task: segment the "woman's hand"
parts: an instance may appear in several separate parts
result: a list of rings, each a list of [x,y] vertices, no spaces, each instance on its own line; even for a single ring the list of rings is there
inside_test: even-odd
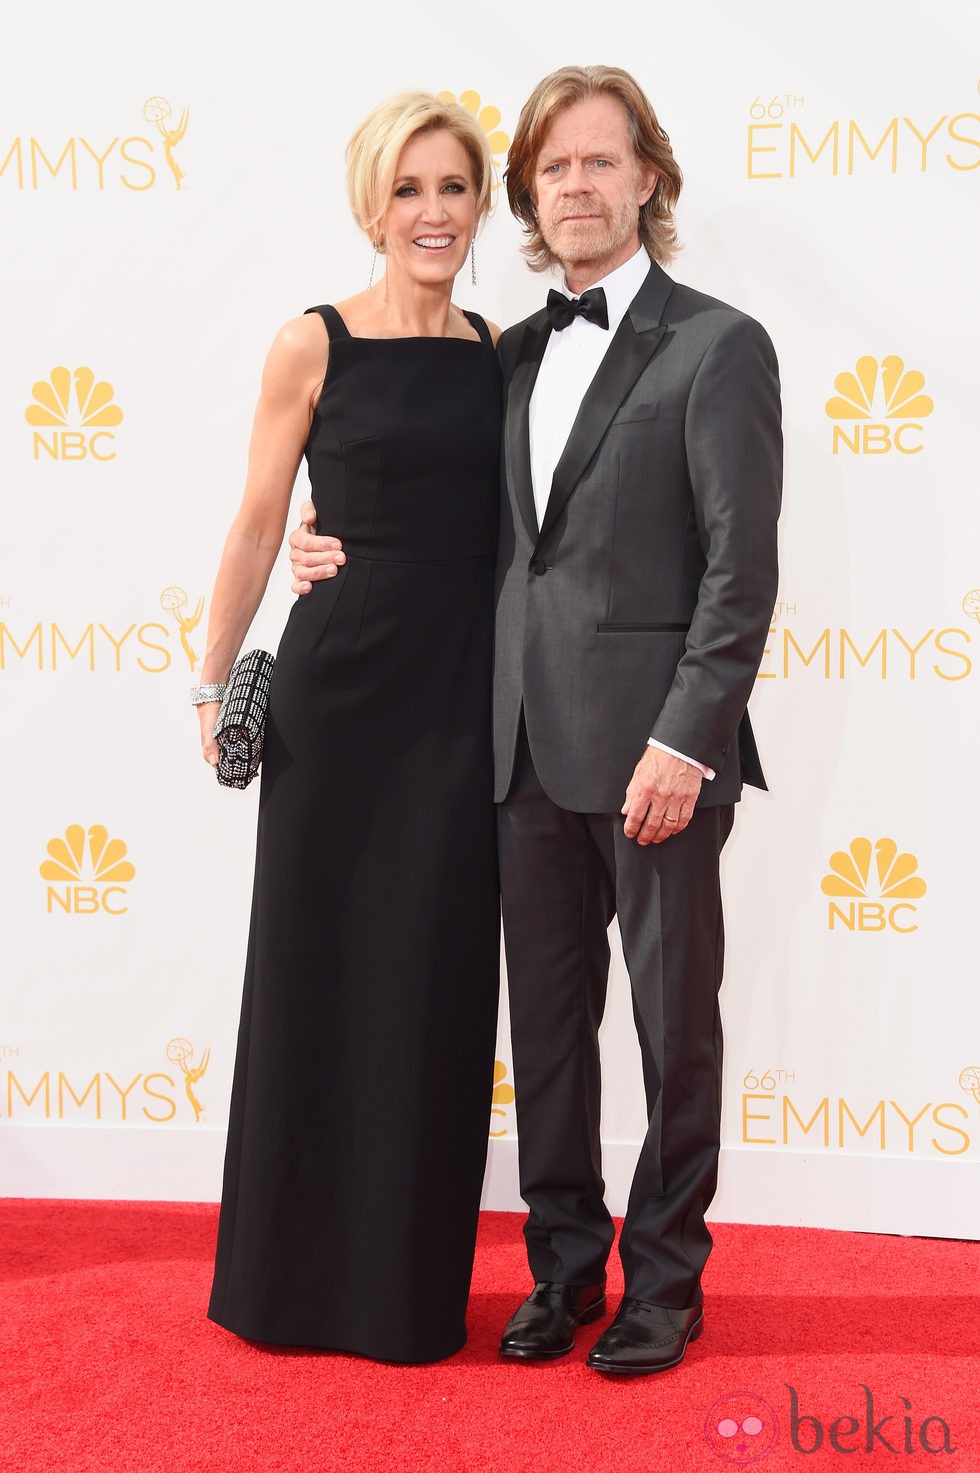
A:
[[[209,702],[196,707],[200,725],[201,745],[203,758],[212,767],[217,767],[220,755],[220,750],[213,734],[213,729],[220,710],[220,702]]]

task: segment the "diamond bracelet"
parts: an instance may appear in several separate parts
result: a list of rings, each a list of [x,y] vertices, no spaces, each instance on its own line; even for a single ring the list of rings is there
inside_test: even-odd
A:
[[[194,684],[190,688],[190,699],[193,706],[211,703],[220,703],[224,699],[228,685],[220,683],[207,683],[198,685]]]

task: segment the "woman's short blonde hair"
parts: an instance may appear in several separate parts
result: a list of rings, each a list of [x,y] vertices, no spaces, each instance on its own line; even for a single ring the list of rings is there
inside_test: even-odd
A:
[[[668,135],[659,124],[654,109],[633,76],[620,68],[605,66],[567,66],[544,78],[535,88],[521,112],[508,158],[505,180],[511,210],[526,229],[528,240],[523,249],[532,270],[542,271],[559,264],[539,230],[535,201],[534,172],[539,152],[556,115],[564,109],[594,97],[613,96],[625,106],[630,136],[638,163],[652,165],[659,177],[651,198],[639,210],[639,236],[642,244],[654,260],[665,265],[679,250],[673,213],[683,183],[681,170],[674,157]]]
[[[422,92],[406,92],[391,97],[376,107],[356,130],[347,147],[347,190],[355,221],[379,250],[384,250],[381,224],[390,204],[398,160],[405,145],[418,134],[446,129],[461,143],[471,163],[476,194],[476,226],[480,226],[490,210],[493,166],[486,133],[474,117],[459,105]]]

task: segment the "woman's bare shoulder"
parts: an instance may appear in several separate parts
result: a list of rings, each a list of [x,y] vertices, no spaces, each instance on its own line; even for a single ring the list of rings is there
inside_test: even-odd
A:
[[[269,360],[281,369],[303,372],[324,367],[329,345],[328,333],[323,318],[317,313],[313,312],[290,319],[278,331],[269,352]]]
[[[268,352],[263,370],[263,388],[265,392],[288,399],[299,394],[306,402],[324,378],[328,360],[329,341],[323,319],[315,312],[290,319],[280,328]]]
[[[323,318],[316,311],[289,319],[279,330],[273,342],[271,351],[288,358],[307,359],[322,356],[327,347],[329,339]]]

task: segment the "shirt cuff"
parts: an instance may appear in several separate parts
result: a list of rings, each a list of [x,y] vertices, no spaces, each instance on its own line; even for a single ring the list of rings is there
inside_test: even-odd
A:
[[[713,780],[716,775],[714,770],[687,755],[669,747],[653,738],[648,738],[648,745],[659,749],[695,767],[707,781]]]

